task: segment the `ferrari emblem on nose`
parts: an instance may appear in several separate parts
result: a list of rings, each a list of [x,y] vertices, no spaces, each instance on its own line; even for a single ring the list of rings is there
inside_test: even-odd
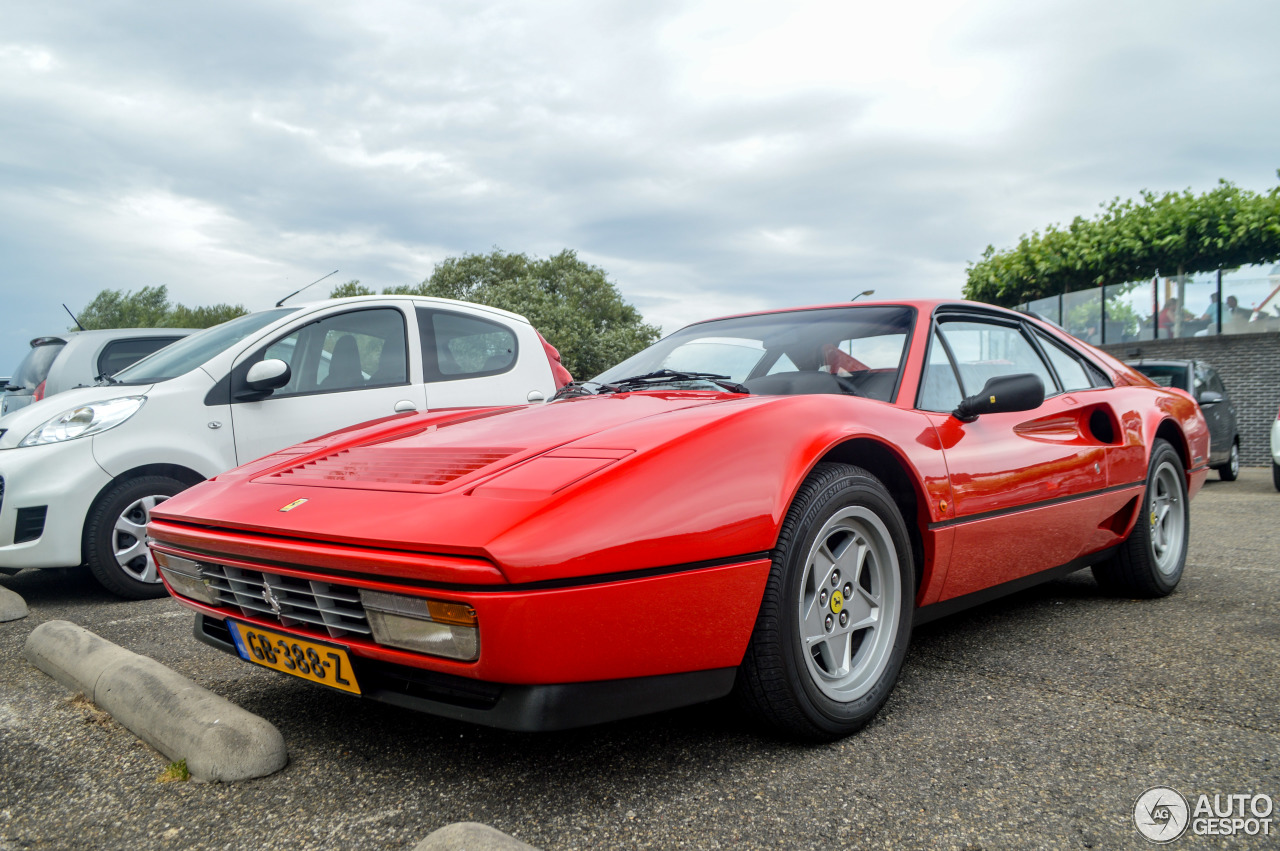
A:
[[[300,498],[282,507],[279,511],[282,512],[287,512],[309,501],[305,498]]]
[[[280,602],[269,585],[265,585],[261,596],[268,604],[271,608],[274,614],[279,617],[282,611]]]

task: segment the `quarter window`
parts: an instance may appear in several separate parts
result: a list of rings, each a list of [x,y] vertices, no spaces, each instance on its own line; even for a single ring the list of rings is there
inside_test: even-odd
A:
[[[1063,391],[1069,391],[1090,389],[1093,385],[1091,378],[1079,360],[1074,356],[1070,354],[1048,337],[1037,332],[1043,349],[1062,383]]]
[[[514,368],[518,351],[516,336],[510,328],[497,322],[450,312],[419,308],[417,313],[428,380],[446,381],[500,374]]]

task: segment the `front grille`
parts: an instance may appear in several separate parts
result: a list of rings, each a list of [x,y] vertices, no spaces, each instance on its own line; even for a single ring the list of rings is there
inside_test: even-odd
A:
[[[243,616],[277,622],[286,627],[299,628],[337,638],[350,635],[370,636],[371,632],[357,589],[347,586],[213,563],[200,562],[201,576],[217,594],[221,606],[238,609]]]
[[[47,512],[47,506],[18,508],[15,526],[14,544],[37,540],[43,535]]]

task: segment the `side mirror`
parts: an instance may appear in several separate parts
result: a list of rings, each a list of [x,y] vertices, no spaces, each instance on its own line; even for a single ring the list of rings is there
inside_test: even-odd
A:
[[[251,366],[246,375],[244,384],[248,391],[237,392],[237,398],[244,400],[254,400],[264,398],[276,389],[285,386],[291,378],[291,369],[287,363],[278,359],[266,359]]]
[[[1209,390],[1205,390],[1201,392],[1198,400],[1201,405],[1211,405],[1220,403],[1226,400],[1224,395],[1217,391]]]
[[[1016,374],[991,378],[986,383],[982,391],[975,395],[964,399],[951,415],[962,422],[971,422],[984,414],[1033,410],[1044,402],[1044,386],[1042,380],[1034,374]]]

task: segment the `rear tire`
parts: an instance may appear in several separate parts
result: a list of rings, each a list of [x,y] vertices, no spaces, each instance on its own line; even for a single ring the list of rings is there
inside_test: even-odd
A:
[[[1190,528],[1186,479],[1180,458],[1170,444],[1158,438],[1153,445],[1141,512],[1129,536],[1110,560],[1093,566],[1094,576],[1103,589],[1114,594],[1139,598],[1153,598],[1167,596],[1175,589],[1184,571]]]
[[[772,726],[803,740],[829,740],[849,735],[864,726],[884,704],[896,682],[909,642],[914,611],[915,579],[911,548],[903,518],[884,485],[864,469],[844,464],[820,463],[799,490],[783,523],[756,625],[741,667],[736,691],[749,710]]]
[[[1230,451],[1228,462],[1217,468],[1221,480],[1229,482],[1234,481],[1238,478],[1240,468],[1239,449],[1238,438],[1233,441]]]
[[[124,480],[108,490],[94,505],[86,522],[83,556],[95,579],[108,591],[128,599],[143,599],[163,597],[167,592],[159,577],[153,555],[146,546],[145,527],[154,506],[183,490],[188,486],[173,478],[155,475]]]

